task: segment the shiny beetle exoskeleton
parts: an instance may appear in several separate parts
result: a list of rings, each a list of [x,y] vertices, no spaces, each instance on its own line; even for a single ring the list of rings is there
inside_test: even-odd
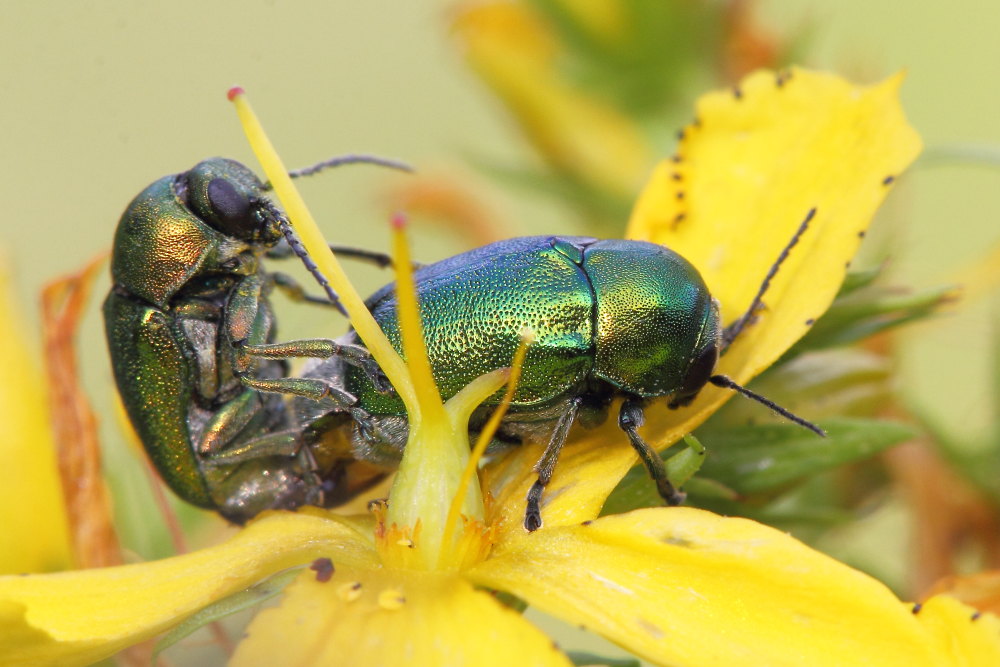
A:
[[[346,481],[341,460],[335,476],[324,474],[280,394],[289,394],[330,401],[349,413],[353,399],[324,379],[287,378],[287,357],[340,355],[340,360],[366,367],[377,384],[379,372],[366,350],[319,338],[274,344],[275,323],[268,295],[276,285],[295,298],[313,300],[285,275],[266,272],[261,265],[264,255],[281,251],[283,215],[264,195],[264,186],[248,168],[232,160],[215,158],[203,161],[189,171],[157,180],[134,199],[119,221],[112,254],[112,289],[103,306],[114,377],[129,417],[150,458],[165,481],[183,499],[241,524],[265,509],[291,509],[305,504],[328,505],[344,499],[376,478],[367,466],[361,475]],[[351,489],[337,488],[336,482],[350,483]]]
[[[524,526],[531,531],[541,526],[541,497],[574,421],[586,427],[604,422],[613,399],[623,398],[617,420],[653,478],[660,494],[669,504],[680,504],[684,496],[668,481],[661,458],[638,434],[645,406],[653,399],[666,398],[670,408],[688,404],[707,383],[734,389],[822,436],[822,430],[720,375],[713,375],[718,357],[753,318],[771,279],[812,218],[812,210],[773,266],[745,315],[726,328],[721,325],[718,306],[695,267],[668,248],[647,242],[576,237],[526,237],[497,242],[421,268],[415,275],[425,340],[432,369],[443,398],[449,398],[483,372],[509,365],[526,326],[534,332],[514,399],[494,438],[493,447],[530,440],[548,445],[536,466],[538,477],[529,494]],[[379,391],[370,376],[334,357],[307,366],[304,376],[329,380],[358,398],[356,415],[348,415],[330,401],[296,401],[296,411],[311,424],[309,437],[320,442],[334,432],[351,429],[354,457],[390,468],[398,462],[410,429],[400,397]],[[394,283],[370,296],[366,305],[397,350],[402,350]],[[498,393],[474,414],[469,426],[474,435],[499,401]],[[345,344],[361,344],[352,331],[340,340]]]

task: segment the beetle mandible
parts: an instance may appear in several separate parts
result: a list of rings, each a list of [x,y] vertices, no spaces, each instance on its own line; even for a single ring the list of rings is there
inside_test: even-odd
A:
[[[320,338],[274,344],[275,322],[268,295],[277,286],[294,299],[336,304],[336,295],[327,287],[329,300],[309,296],[288,276],[263,270],[262,258],[292,255],[282,238],[285,217],[265,196],[266,187],[244,164],[214,157],[185,172],[156,180],[134,199],[123,214],[116,231],[111,264],[113,286],[103,306],[114,377],[130,419],[149,456],[165,481],[180,497],[203,508],[214,509],[231,521],[242,523],[265,509],[297,507],[304,504],[331,505],[347,499],[382,475],[367,465],[339,460],[335,471],[323,470],[301,438],[301,431],[279,393],[327,399],[350,412],[352,399],[326,380],[288,377],[286,357],[338,357],[342,362],[360,366],[378,386],[383,376],[365,349]],[[300,173],[347,162],[369,162],[405,168],[395,163],[365,156],[350,156],[325,162]],[[386,256],[347,249],[348,254],[387,265]]]
[[[533,236],[500,241],[421,268],[415,275],[425,339],[432,370],[443,398],[448,399],[478,375],[509,364],[525,327],[531,327],[536,339],[528,351],[514,399],[492,443],[494,447],[530,440],[547,445],[535,468],[538,476],[528,495],[524,525],[529,532],[541,527],[541,497],[574,421],[588,428],[604,422],[613,399],[622,399],[617,420],[655,482],[659,493],[669,505],[679,504],[685,497],[668,480],[662,459],[639,435],[645,408],[653,399],[666,398],[671,409],[689,404],[707,383],[737,391],[823,436],[821,429],[714,371],[718,358],[756,316],[771,280],[816,213],[813,208],[778,257],[745,314],[727,327],[721,325],[718,306],[695,267],[670,249],[649,242],[575,237]],[[397,394],[380,392],[370,377],[336,357],[308,364],[303,376],[327,379],[357,398],[362,417],[348,415],[329,401],[296,401],[296,411],[310,424],[308,436],[317,442],[350,427],[354,457],[389,468],[397,464],[409,433],[406,412]],[[372,295],[365,303],[396,349],[402,351],[394,283]],[[499,400],[499,393],[478,408],[469,425],[474,436]],[[346,344],[361,344],[353,330],[340,340]]]

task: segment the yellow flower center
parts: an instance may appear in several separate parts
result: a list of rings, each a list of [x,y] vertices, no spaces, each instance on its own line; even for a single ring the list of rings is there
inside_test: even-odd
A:
[[[352,325],[406,405],[410,432],[387,508],[376,509],[376,545],[384,564],[407,569],[457,571],[483,560],[489,552],[495,530],[486,524],[484,502],[479,484],[470,483],[477,470],[478,462],[509,404],[531,334],[527,333],[510,369],[499,369],[480,376],[443,404],[434,380],[423,337],[419,307],[402,215],[393,219],[393,238],[399,318],[405,362],[389,342],[340,267],[240,88],[229,91],[250,143],[300,239],[343,303]],[[481,435],[475,451],[470,453],[467,425],[474,409],[506,384],[509,390]]]

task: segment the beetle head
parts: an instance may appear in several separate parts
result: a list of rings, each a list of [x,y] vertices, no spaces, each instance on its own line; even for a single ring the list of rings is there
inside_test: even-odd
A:
[[[704,320],[699,337],[684,373],[681,384],[671,397],[669,404],[671,408],[679,407],[689,404],[709,381],[714,370],[720,354],[721,340],[721,329],[718,302],[712,298],[711,307]]]
[[[251,244],[274,245],[281,237],[278,225],[283,218],[275,206],[263,196],[263,185],[253,172],[238,162],[222,158],[209,158],[178,177],[177,191],[186,197],[186,204],[198,217],[223,234]]]

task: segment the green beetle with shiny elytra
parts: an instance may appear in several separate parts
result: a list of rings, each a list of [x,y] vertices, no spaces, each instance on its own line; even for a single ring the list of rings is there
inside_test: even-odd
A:
[[[232,160],[212,158],[183,173],[158,179],[137,196],[122,215],[115,236],[111,267],[114,284],[103,306],[113,371],[126,411],[153,464],[173,491],[187,501],[241,523],[266,509],[292,509],[304,504],[331,505],[346,500],[380,476],[366,465],[337,456],[332,468],[317,464],[312,448],[303,445],[300,428],[279,394],[318,397],[342,395],[342,390],[321,379],[289,378],[285,357],[337,357],[366,368],[377,384],[381,375],[365,349],[316,338],[274,344],[275,321],[268,295],[277,286],[294,298],[331,303],[307,295],[286,275],[264,271],[263,258],[291,256],[282,234],[285,217],[265,196],[265,187],[248,168]],[[347,162],[381,162],[361,156],[348,156],[304,171]],[[385,256],[361,251],[355,255],[385,264]],[[339,401],[348,410],[348,399]]]
[[[647,242],[573,237],[532,236],[497,242],[419,269],[414,275],[420,306],[425,340],[433,373],[443,398],[450,398],[480,374],[509,364],[526,326],[535,333],[513,401],[494,438],[494,447],[530,440],[547,444],[536,466],[537,478],[528,495],[524,525],[529,532],[541,526],[541,497],[574,421],[588,427],[604,422],[613,399],[622,398],[617,421],[642,459],[666,502],[677,505],[685,497],[669,483],[661,458],[638,434],[648,402],[665,397],[671,409],[688,404],[708,382],[738,391],[822,436],[822,430],[721,375],[712,375],[718,358],[756,314],[772,277],[813,218],[812,210],[776,261],[746,313],[726,328],[721,325],[718,306],[696,268],[668,248]],[[307,367],[303,376],[330,380],[352,395],[367,417],[349,416],[332,401],[296,401],[296,408],[313,442],[350,428],[354,457],[390,468],[398,463],[410,429],[403,404],[398,395],[381,392],[370,376],[333,357]],[[398,352],[402,350],[394,283],[370,296],[365,303]],[[499,401],[498,393],[473,414],[469,430],[475,436]],[[340,342],[359,346],[360,342],[352,331]]]

